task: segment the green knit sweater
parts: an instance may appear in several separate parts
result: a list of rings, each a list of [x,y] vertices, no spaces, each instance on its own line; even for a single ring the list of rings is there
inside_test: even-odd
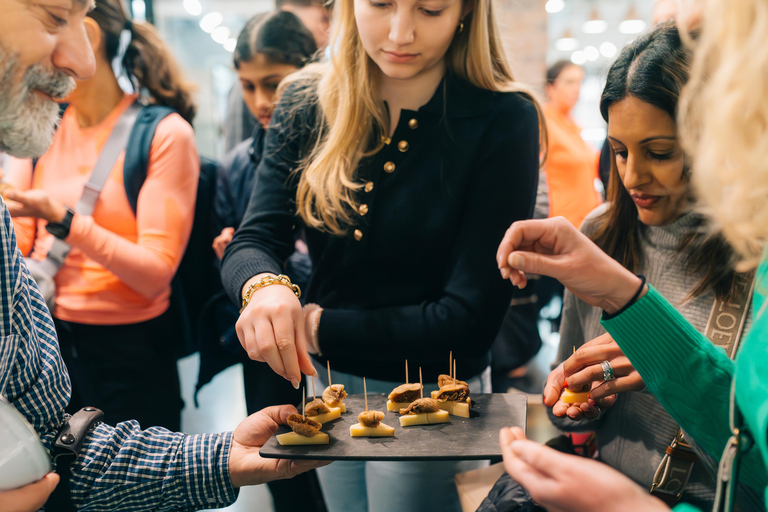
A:
[[[731,382],[736,378],[736,403],[745,419],[745,426],[756,440],[756,446],[742,458],[740,478],[756,489],[763,489],[768,498],[768,329],[768,317],[762,310],[768,289],[768,262],[764,261],[758,270],[753,306],[754,316],[752,329],[742,344],[736,362],[732,361],[695,329],[651,286],[647,294],[619,316],[602,322],[607,331],[612,335],[644,380],[648,388],[686,432],[711,455],[719,459],[730,435],[729,424],[729,401]],[[675,511],[691,511],[697,509],[682,503]]]

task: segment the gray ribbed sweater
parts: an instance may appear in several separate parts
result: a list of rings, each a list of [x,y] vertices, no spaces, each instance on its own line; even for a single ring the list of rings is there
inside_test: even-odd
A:
[[[643,391],[620,394],[614,406],[604,412],[600,419],[575,421],[568,418],[556,418],[548,411],[555,426],[566,431],[596,431],[599,447],[600,459],[625,474],[645,488],[649,488],[666,448],[678,431],[678,425],[650,393]],[[686,302],[687,295],[696,287],[702,276],[689,274],[677,252],[681,240],[696,224],[697,218],[690,212],[668,226],[646,227],[643,239],[643,267],[640,272],[699,332],[704,332],[715,298],[714,291],[709,291]],[[556,366],[572,354],[574,348],[606,332],[600,324],[601,310],[592,307],[581,301],[566,290],[560,334],[561,340]],[[696,464],[682,499],[704,510],[711,510],[714,496],[717,463],[696,446],[700,459]],[[737,511],[765,510],[762,500],[757,493],[746,491],[739,493]],[[595,228],[594,218],[606,208],[604,204],[589,215],[580,229],[587,234]],[[751,312],[747,318],[746,330],[751,326]],[[706,404],[701,404],[701,414],[707,414]]]

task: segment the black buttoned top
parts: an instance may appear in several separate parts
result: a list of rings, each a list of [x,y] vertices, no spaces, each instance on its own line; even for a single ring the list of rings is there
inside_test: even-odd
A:
[[[317,332],[323,365],[328,358],[334,370],[394,382],[404,381],[403,360],[408,359],[413,383],[421,365],[425,382],[435,381],[439,373],[448,373],[448,352],[453,351],[459,378],[466,381],[488,367],[488,353],[510,301],[512,286],[500,277],[494,254],[510,223],[532,216],[538,177],[539,145],[538,119],[535,106],[518,93],[499,93],[480,89],[448,73],[430,100],[416,111],[402,110],[393,136],[378,152],[362,161],[357,171],[359,205],[355,223],[343,237],[305,228],[314,271],[305,298],[324,307]],[[234,301],[239,304],[244,283],[261,272],[280,273],[294,246],[293,231],[302,225],[295,211],[297,173],[292,173],[316,139],[316,107],[310,99],[297,100],[297,87],[289,87],[273,116],[247,211],[222,261],[223,284]]]

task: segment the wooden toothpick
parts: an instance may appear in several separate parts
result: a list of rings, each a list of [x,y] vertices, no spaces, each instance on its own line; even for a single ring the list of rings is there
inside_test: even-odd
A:
[[[304,387],[302,387],[302,416],[306,417],[305,416],[305,398]]]
[[[409,383],[408,376],[408,362],[406,358],[405,363],[405,383],[407,384]]]
[[[423,398],[423,385],[422,370],[420,366],[419,368],[419,373],[420,393],[420,398]]]
[[[456,382],[456,362],[454,359],[453,364],[453,383],[455,386]]]
[[[453,361],[452,355],[452,351],[450,351],[449,354],[449,377],[453,376],[452,375]]]
[[[364,388],[365,406],[366,412],[368,412],[368,406],[367,393],[367,389],[365,377],[364,378]]]
[[[327,362],[327,366],[328,376],[329,388],[332,384],[331,379],[331,375],[330,364],[329,360]]]
[[[315,384],[314,377],[312,377],[312,385],[313,397],[313,401],[316,400],[315,389]]]

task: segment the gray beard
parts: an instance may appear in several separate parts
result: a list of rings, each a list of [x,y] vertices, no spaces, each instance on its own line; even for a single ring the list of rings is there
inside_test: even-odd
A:
[[[37,90],[58,99],[65,97],[75,88],[75,81],[64,73],[56,70],[50,71],[38,64],[31,67],[25,72],[21,82],[18,78],[20,66],[18,56],[10,53],[0,46],[0,150],[19,158],[31,158],[40,156],[46,151],[50,144],[59,120],[59,105],[50,99],[33,91]]]

